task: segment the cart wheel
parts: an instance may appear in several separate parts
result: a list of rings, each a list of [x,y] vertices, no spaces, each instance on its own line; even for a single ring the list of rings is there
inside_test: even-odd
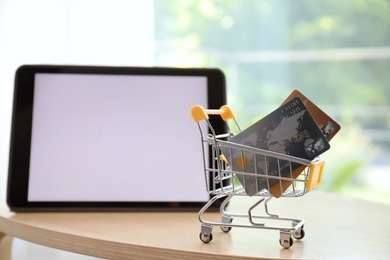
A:
[[[279,241],[280,245],[286,249],[290,248],[293,244],[293,238],[292,240],[291,236],[289,240],[283,240],[283,242],[280,238]]]
[[[207,243],[211,242],[213,238],[212,233],[202,233],[201,231],[199,238],[200,236],[200,240],[205,243]]]
[[[293,244],[293,240],[291,236],[291,231],[289,230],[280,230],[280,237],[279,242],[281,246],[287,249],[291,247]]]
[[[299,229],[294,232],[293,231],[293,236],[294,238],[299,240],[304,238],[305,234],[305,232],[303,228],[301,228]]]
[[[233,220],[233,218],[231,217],[223,217],[222,219],[222,223],[231,224]],[[221,226],[220,229],[224,232],[226,233],[230,231],[233,228],[230,226]]]
[[[221,226],[220,228],[223,232],[227,233],[233,228],[231,227]]]

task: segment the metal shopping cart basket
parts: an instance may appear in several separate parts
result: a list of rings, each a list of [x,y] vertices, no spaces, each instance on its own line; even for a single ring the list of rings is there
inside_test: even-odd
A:
[[[281,217],[268,211],[268,203],[277,193],[276,197],[300,197],[321,184],[324,161],[320,158],[311,161],[300,158],[234,143],[228,140],[235,135],[230,131],[227,121],[233,121],[237,128],[241,131],[233,113],[229,106],[223,106],[219,109],[205,109],[197,104],[191,110],[192,117],[199,126],[202,144],[205,177],[207,190],[212,197],[197,214],[201,225],[200,240],[205,243],[209,243],[213,238],[212,233],[214,226],[219,226],[223,232],[229,232],[232,227],[244,227],[264,229],[279,230],[280,234],[279,242],[282,247],[289,248],[293,245],[293,238],[301,239],[305,236],[304,229],[305,220],[297,218]],[[261,178],[267,182],[267,188],[257,191],[255,195],[261,198],[244,214],[229,211],[227,205],[234,196],[249,196],[241,182],[246,179],[243,177]],[[241,154],[239,159],[243,162],[250,157],[261,157],[264,162],[271,160],[277,163],[278,174],[274,175],[264,174],[260,175],[255,172],[247,172],[244,166],[238,169],[233,169],[228,162],[232,160],[232,152]],[[221,215],[221,222],[205,221],[204,214],[215,202],[223,200],[219,208]],[[227,132],[217,135],[209,119],[209,115],[219,115],[225,121]],[[265,214],[254,214],[253,212],[262,202],[264,204]],[[281,174],[281,169],[285,167],[287,161],[290,170],[288,174]],[[239,218],[245,222],[234,224],[233,219]],[[293,170],[291,164],[300,165],[297,169]],[[221,151],[229,151],[227,157]],[[201,127],[205,123],[208,127]]]

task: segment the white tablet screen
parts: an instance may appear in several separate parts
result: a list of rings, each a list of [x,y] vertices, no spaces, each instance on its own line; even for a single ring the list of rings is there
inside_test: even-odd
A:
[[[35,77],[29,182],[28,187],[28,201],[195,201],[207,201],[209,196],[206,190],[199,131],[190,114],[190,108],[197,103],[207,108],[207,78],[203,76],[163,76],[66,74],[38,73]]]

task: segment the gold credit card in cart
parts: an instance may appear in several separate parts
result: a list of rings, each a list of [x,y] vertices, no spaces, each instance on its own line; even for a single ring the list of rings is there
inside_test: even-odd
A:
[[[333,119],[322,110],[305,96],[300,92],[298,90],[294,90],[286,99],[281,106],[285,105],[294,98],[299,97],[303,103],[310,113],[319,128],[327,140],[330,141],[337,133],[342,127]],[[284,180],[271,185],[269,192],[276,198],[280,197],[287,188],[291,185],[291,181]],[[297,178],[302,172],[306,167],[304,165],[294,170],[292,174],[292,178]]]

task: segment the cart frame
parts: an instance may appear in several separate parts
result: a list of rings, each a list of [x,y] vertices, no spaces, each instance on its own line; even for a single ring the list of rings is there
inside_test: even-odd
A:
[[[305,235],[304,228],[305,220],[298,218],[282,217],[269,211],[268,206],[269,201],[274,197],[269,191],[272,185],[279,186],[281,197],[300,197],[320,185],[324,166],[324,161],[318,157],[312,161],[288,155],[234,143],[228,140],[235,135],[231,131],[227,122],[228,120],[232,120],[240,132],[241,130],[230,107],[225,105],[218,109],[205,109],[201,106],[197,105],[191,108],[191,113],[194,120],[198,125],[201,137],[204,169],[206,188],[210,195],[214,195],[200,210],[198,214],[198,218],[201,224],[200,240],[205,243],[209,243],[213,238],[212,233],[214,226],[219,226],[223,232],[228,232],[234,227],[242,227],[275,230],[279,230],[280,236],[279,242],[282,247],[289,248],[293,245],[293,241],[292,236],[296,239],[302,239]],[[261,197],[258,201],[250,207],[246,213],[233,212],[228,210],[227,207],[232,198],[236,196],[248,196],[243,186],[237,179],[238,176],[248,176],[265,179],[267,183],[267,189],[259,190],[254,196]],[[278,174],[274,176],[254,173],[248,172],[244,168],[232,170],[229,164],[232,159],[232,151],[241,151],[241,158],[243,162],[248,153],[254,157],[261,156],[266,160],[272,159],[277,161],[278,165]],[[222,218],[220,222],[206,220],[203,215],[213,204],[223,199],[219,209]],[[226,125],[227,133],[217,135],[209,120],[209,115],[219,115],[225,121]],[[293,178],[291,163],[295,163],[304,166],[302,172],[297,178]],[[280,163],[288,161],[291,174],[287,176],[281,174]],[[265,213],[261,215],[252,212],[263,202]],[[227,159],[221,152],[222,147],[231,151]],[[204,129],[202,129],[201,122],[206,122],[209,133],[204,133]],[[243,219],[246,223],[234,224],[233,220],[237,218]],[[288,182],[292,184],[286,189],[283,188],[283,182]],[[275,222],[281,224],[276,225]]]

